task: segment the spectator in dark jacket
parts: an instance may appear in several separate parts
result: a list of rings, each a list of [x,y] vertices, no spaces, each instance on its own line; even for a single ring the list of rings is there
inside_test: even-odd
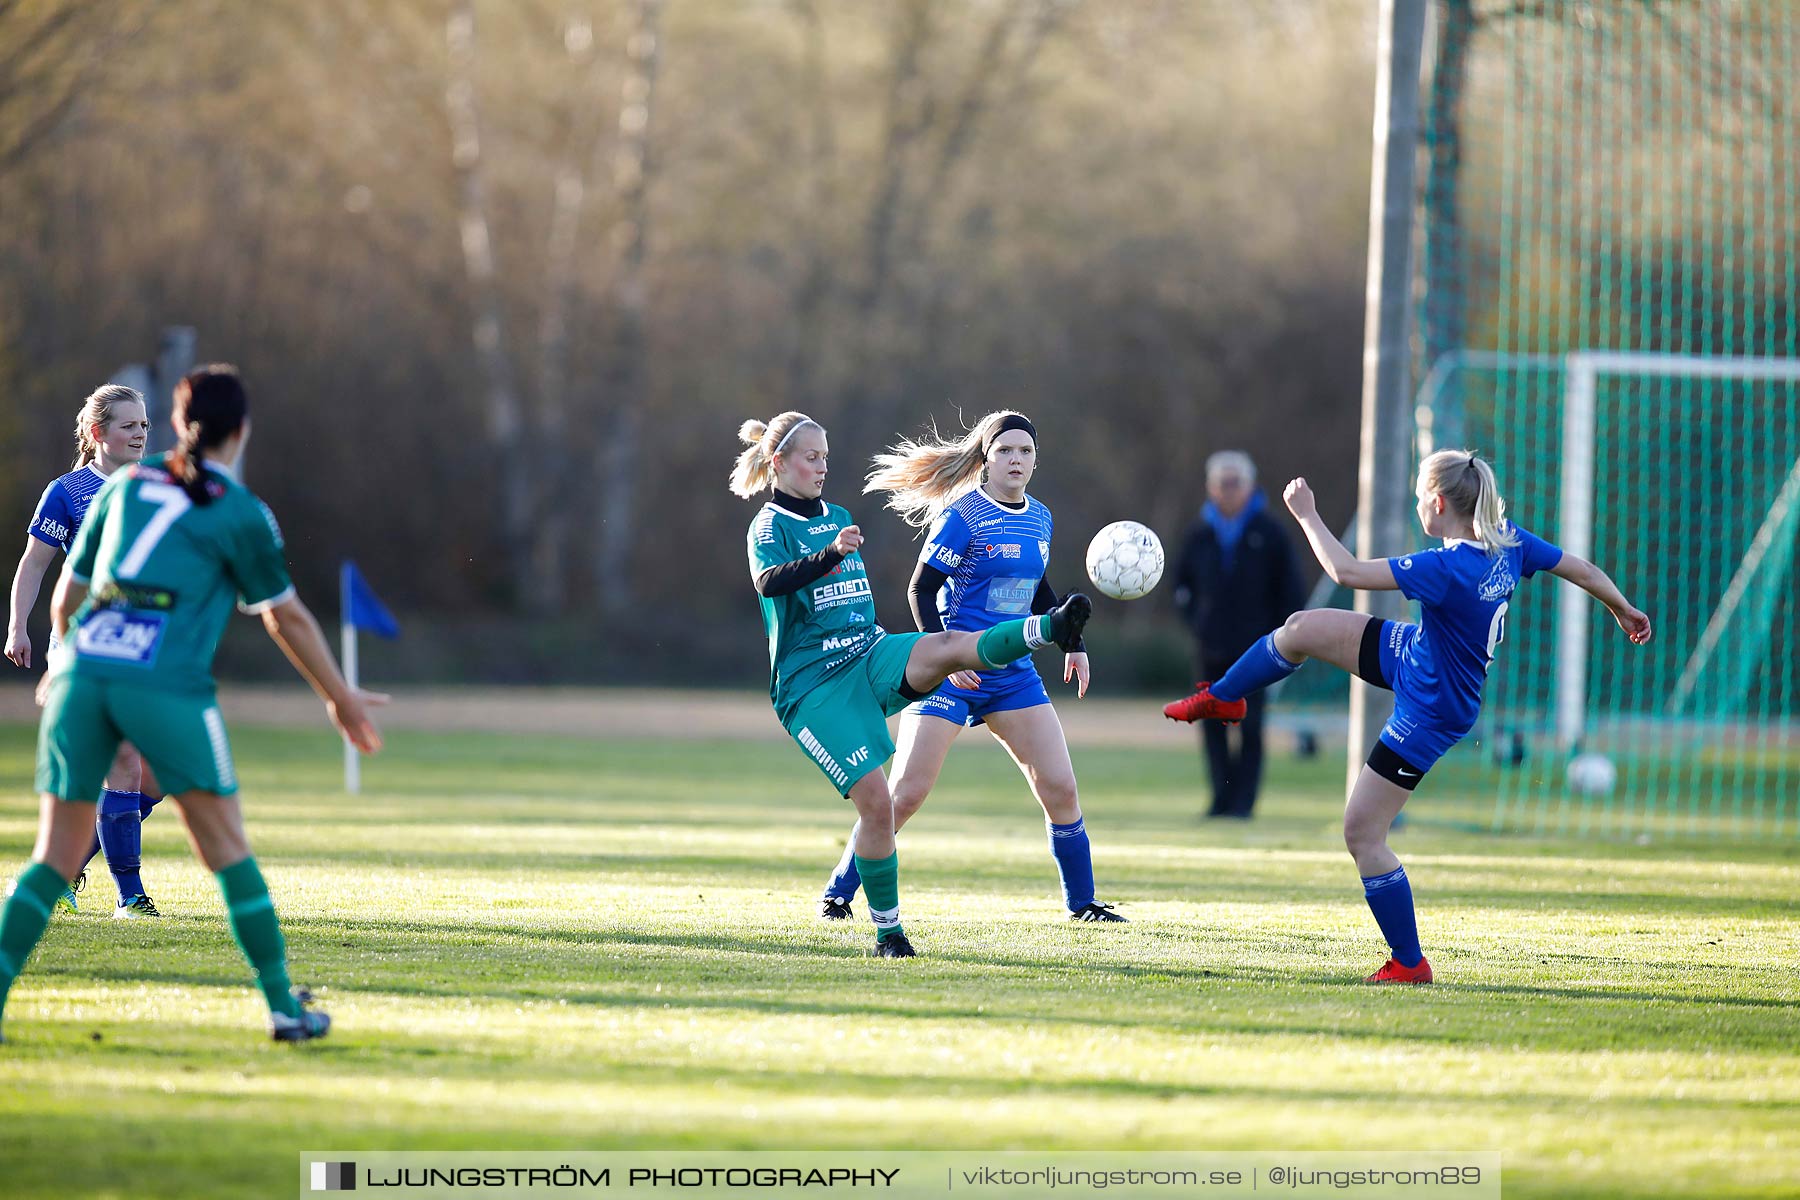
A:
[[[1305,594],[1294,550],[1282,526],[1266,513],[1264,496],[1255,488],[1255,468],[1249,457],[1241,451],[1221,451],[1210,456],[1206,463],[1207,502],[1183,538],[1174,580],[1176,600],[1196,641],[1199,679],[1215,680],[1256,640],[1281,624],[1304,605]],[[1249,696],[1249,711],[1237,728],[1240,738],[1234,753],[1227,724],[1211,720],[1200,724],[1213,795],[1209,817],[1250,818],[1260,784],[1263,755],[1264,694]]]

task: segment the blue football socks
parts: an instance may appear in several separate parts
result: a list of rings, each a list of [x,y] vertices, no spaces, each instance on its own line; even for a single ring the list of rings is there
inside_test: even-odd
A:
[[[854,828],[845,846],[843,854],[824,891],[824,895],[838,897],[847,901],[854,898],[861,886],[861,877],[857,866],[854,848],[856,836]]]
[[[1090,842],[1085,830],[1084,819],[1079,817],[1069,825],[1046,821],[1050,846],[1061,879],[1066,905],[1070,912],[1077,912],[1087,907],[1095,898]]]
[[[1363,878],[1366,901],[1391,949],[1393,958],[1403,966],[1416,967],[1423,957],[1417,930],[1413,897],[1404,866],[1386,874]]]
[[[1219,700],[1233,702],[1282,680],[1299,669],[1300,663],[1291,662],[1277,650],[1272,632],[1258,640],[1233,664],[1221,678],[1211,684],[1211,694]]]
[[[121,791],[108,788],[102,792],[97,818],[98,838],[105,852],[107,864],[117,886],[121,903],[143,894],[141,870],[143,795],[134,791]]]

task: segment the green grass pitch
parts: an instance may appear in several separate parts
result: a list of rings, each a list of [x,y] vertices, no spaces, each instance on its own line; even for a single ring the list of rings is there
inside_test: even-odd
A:
[[[1501,1149],[1506,1196],[1764,1196],[1800,1194],[1800,846],[1795,840],[1582,842],[1487,835],[1432,821],[1432,781],[1396,842],[1416,885],[1424,938],[1441,982],[1432,988],[1368,989],[1354,983],[1385,957],[1336,825],[1341,759],[1275,763],[1256,823],[1202,824],[1196,759],[1187,752],[1075,750],[1103,898],[1120,901],[1130,926],[1075,926],[1063,921],[1040,816],[1011,764],[991,746],[954,753],[938,793],[902,840],[902,908],[919,960],[873,961],[865,909],[852,929],[816,921],[814,900],[851,815],[796,750],[773,742],[670,742],[397,733],[366,769],[364,797],[340,795],[336,743],[324,733],[236,730],[254,844],[284,920],[296,980],[317,986],[337,1025],[317,1046],[271,1045],[211,879],[194,863],[166,809],[146,824],[146,869],[163,921],[109,921],[110,880],[98,869],[82,913],[59,916],[10,999],[0,1057],[0,1192],[10,1197],[289,1195],[300,1149],[820,1148]],[[0,728],[0,877],[16,875],[34,836],[30,729]]]

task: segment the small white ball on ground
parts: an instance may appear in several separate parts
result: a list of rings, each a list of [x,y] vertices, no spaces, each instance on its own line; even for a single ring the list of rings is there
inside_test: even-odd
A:
[[[1571,790],[1584,795],[1606,795],[1611,793],[1617,785],[1618,773],[1615,764],[1606,756],[1596,753],[1583,753],[1572,759],[1567,768],[1567,782]]]

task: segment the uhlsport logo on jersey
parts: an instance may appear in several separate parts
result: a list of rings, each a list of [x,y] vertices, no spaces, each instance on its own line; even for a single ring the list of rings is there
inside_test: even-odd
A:
[[[310,1191],[331,1191],[356,1190],[356,1166],[354,1162],[313,1162],[310,1169]]]

